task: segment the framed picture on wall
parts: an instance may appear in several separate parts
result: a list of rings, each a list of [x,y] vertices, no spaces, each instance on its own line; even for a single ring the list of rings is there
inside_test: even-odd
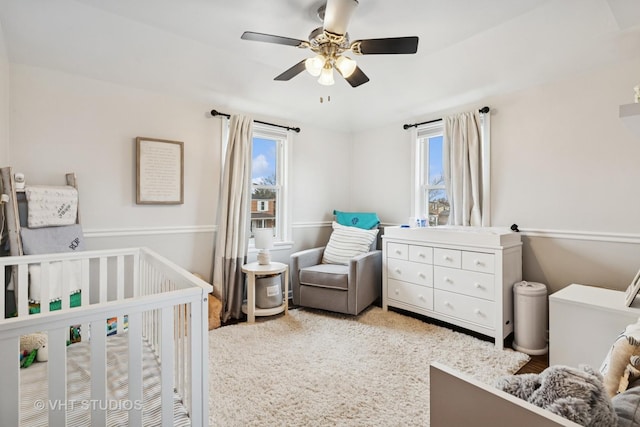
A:
[[[136,137],[136,175],[136,204],[184,204],[184,142],[141,137]]]
[[[638,271],[633,280],[629,286],[626,291],[625,298],[626,306],[630,307],[632,304],[636,296],[640,290],[640,271]]]

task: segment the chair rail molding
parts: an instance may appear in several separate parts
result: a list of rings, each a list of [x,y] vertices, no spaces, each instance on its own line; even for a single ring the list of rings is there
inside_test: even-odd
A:
[[[556,230],[534,229],[520,229],[520,231],[524,236],[533,237],[563,239],[593,241],[636,244],[640,243],[640,234],[624,233],[602,232],[571,230]]]
[[[130,227],[103,229],[84,229],[84,238],[118,237],[127,236],[152,235],[181,234],[204,233],[215,233],[217,229],[217,225],[202,225],[198,226],[175,226],[153,227]]]

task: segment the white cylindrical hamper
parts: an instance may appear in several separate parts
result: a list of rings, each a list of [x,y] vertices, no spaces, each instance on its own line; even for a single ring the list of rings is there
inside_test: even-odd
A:
[[[281,275],[279,274],[269,276],[265,276],[256,278],[255,285],[255,304],[257,308],[265,309],[279,307],[283,302],[283,294],[281,282]]]
[[[540,355],[548,353],[548,345],[546,336],[547,320],[547,286],[541,283],[523,281],[515,284],[513,288],[514,298],[514,337],[513,348],[518,351],[531,355]]]

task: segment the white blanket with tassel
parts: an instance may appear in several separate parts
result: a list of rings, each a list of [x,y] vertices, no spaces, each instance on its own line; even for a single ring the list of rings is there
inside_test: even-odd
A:
[[[29,228],[35,228],[52,226],[69,225],[76,223],[78,204],[78,193],[76,188],[69,186],[27,186],[25,190],[27,202],[28,212],[27,220]]]

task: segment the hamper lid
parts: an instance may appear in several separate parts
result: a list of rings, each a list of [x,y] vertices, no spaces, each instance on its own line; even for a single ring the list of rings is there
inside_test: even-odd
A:
[[[514,284],[514,293],[521,295],[530,295],[530,296],[546,294],[547,293],[547,289],[546,285],[541,283],[535,282],[522,281]]]

